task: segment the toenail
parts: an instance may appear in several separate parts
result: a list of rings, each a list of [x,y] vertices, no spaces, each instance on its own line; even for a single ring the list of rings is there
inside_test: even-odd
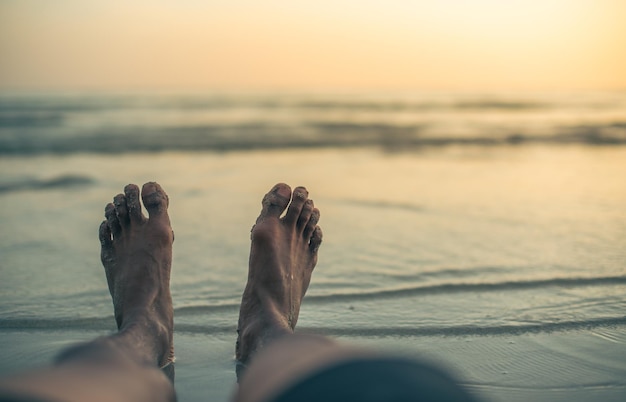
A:
[[[281,196],[285,198],[289,198],[290,194],[290,189],[287,187],[283,186],[276,188],[276,193]]]
[[[307,197],[306,193],[302,191],[299,191],[295,193],[295,196],[298,198],[305,199]]]

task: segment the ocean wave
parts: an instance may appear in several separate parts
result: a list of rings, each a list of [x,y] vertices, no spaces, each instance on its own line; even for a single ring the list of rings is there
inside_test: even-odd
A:
[[[308,295],[305,299],[307,304],[322,304],[338,302],[346,302],[366,300],[377,300],[418,296],[425,295],[432,295],[451,294],[467,292],[488,292],[514,290],[536,289],[550,287],[565,287],[569,288],[626,284],[626,276],[606,276],[604,277],[574,278],[554,278],[537,280],[517,281],[508,281],[489,283],[452,283],[379,290],[355,293],[337,293],[325,295]],[[240,303],[226,303],[217,305],[182,306],[175,309],[176,316],[185,316],[237,311]]]
[[[536,280],[518,281],[508,281],[489,283],[462,283],[442,284],[391,289],[359,293],[352,293],[311,296],[307,297],[307,303],[332,302],[349,300],[351,301],[396,298],[409,297],[422,295],[441,294],[448,294],[466,292],[484,292],[531,289],[550,287],[579,287],[613,285],[617,285],[626,284],[626,276],[608,276],[604,277],[578,278],[556,278]]]
[[[269,93],[157,94],[125,93],[65,94],[0,94],[0,115],[7,113],[27,116],[45,113],[81,115],[94,115],[119,111],[141,111],[147,113],[175,112],[181,114],[188,112],[209,112],[231,110],[254,110],[262,112],[281,110],[295,114],[303,113],[382,114],[444,112],[442,113],[492,112],[513,113],[563,111],[593,111],[624,108],[623,94],[607,92],[603,93],[579,93],[575,98],[567,94],[479,94],[457,93],[375,94],[343,94]]]
[[[330,100],[309,101],[297,102],[290,105],[297,108],[340,111],[344,110],[349,111],[359,111],[370,112],[375,111],[392,112],[450,110],[505,110],[509,111],[520,110],[538,110],[558,107],[545,102],[518,100],[493,99],[485,98],[478,98],[461,101],[414,101],[376,100],[372,101]]]
[[[6,183],[0,183],[0,193],[6,193],[18,191],[31,191],[55,189],[62,189],[86,186],[94,183],[93,179],[87,176],[71,175],[64,175],[47,179],[29,178],[21,179]]]
[[[372,96],[338,95],[334,96],[296,95],[249,95],[178,95],[150,96],[126,94],[118,95],[92,95],[4,96],[0,97],[0,111],[23,112],[92,112],[135,109],[150,110],[176,110],[181,111],[196,110],[251,109],[264,110],[284,109],[290,111],[307,110],[347,112],[393,112],[449,111],[486,110],[521,111],[563,108],[565,104],[534,99],[519,99],[494,96],[467,96],[456,99],[452,97],[419,98],[413,99],[394,96]],[[593,107],[593,103],[582,106]]]
[[[210,124],[194,126],[160,127],[116,127],[85,130],[78,133],[71,129],[57,132],[53,129],[25,129],[21,131],[0,130],[0,155],[69,154],[76,153],[120,153],[181,151],[188,152],[209,151],[213,152],[280,149],[341,148],[374,147],[389,151],[407,151],[429,147],[460,146],[517,146],[525,144],[562,145],[574,144],[614,146],[626,145],[626,122],[618,121],[604,124],[567,126],[555,128],[552,134],[539,135],[530,133],[500,131],[480,136],[449,136],[430,132],[428,127],[421,125],[334,123],[315,122],[298,125],[249,124],[229,125]]]
[[[299,327],[299,331],[334,336],[376,337],[410,337],[433,336],[475,336],[518,335],[532,333],[543,333],[573,331],[612,327],[621,327],[626,326],[626,316],[587,319],[527,324],[493,325],[483,326],[466,325],[448,326],[387,326],[382,327],[364,326],[353,326],[347,327],[333,326],[323,327],[303,326]],[[116,328],[111,316],[101,318],[51,319],[0,319],[0,330],[35,330],[48,331],[53,330],[60,331],[73,330],[96,331],[112,331]],[[236,324],[228,325],[201,325],[185,323],[176,323],[175,331],[179,333],[208,334],[236,333]]]
[[[44,127],[59,126],[64,120],[64,113],[44,112],[27,112],[21,111],[12,113],[0,110],[0,128],[17,128],[40,127]]]
[[[570,321],[548,322],[532,324],[518,325],[472,326],[471,325],[451,326],[393,327],[395,326],[375,327],[320,327],[300,328],[301,331],[326,334],[336,336],[382,337],[451,336],[469,336],[518,335],[532,333],[543,333],[571,331],[610,327],[622,327],[626,325],[626,316],[582,320],[578,321],[574,320]]]
[[[369,147],[391,152],[419,150],[426,147],[465,146],[518,146],[523,144],[617,146],[626,144],[626,94],[608,93],[580,93],[576,97],[566,94],[465,93],[377,94],[243,94],[131,94],[114,94],[16,95],[4,94],[0,96],[0,155],[23,155],[89,153],[119,153],[179,151],[186,152],[208,151],[213,152],[272,149]]]
[[[496,322],[480,325],[470,323],[460,324],[456,321],[447,324],[414,326],[410,325],[376,325],[366,324],[342,325],[337,323],[326,326],[302,326],[300,330],[339,336],[396,337],[429,336],[494,335],[581,330],[603,327],[626,326],[626,315],[580,318],[546,316],[529,322]],[[361,301],[381,301],[385,299],[400,298],[429,295],[442,295],[465,292],[504,292],[512,290],[532,290],[551,287],[570,288],[622,285],[626,284],[626,276],[606,276],[583,278],[554,278],[541,280],[519,281],[507,281],[492,283],[468,283],[430,285],[348,294],[312,295],[304,298],[307,306],[351,303]],[[212,305],[195,305],[175,307],[176,332],[212,334],[217,333],[234,333],[236,329],[236,317],[240,306],[238,302],[234,301]],[[99,317],[57,318],[26,317],[20,318],[9,317],[0,318],[0,330],[76,330],[115,331],[115,325],[112,315]],[[202,317],[212,317],[213,324],[204,324]]]

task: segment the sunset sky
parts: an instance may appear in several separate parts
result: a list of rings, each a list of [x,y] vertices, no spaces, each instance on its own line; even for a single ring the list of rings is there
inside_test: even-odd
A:
[[[515,90],[626,89],[626,0],[343,0],[290,1],[282,0],[176,0],[129,1],[115,0],[0,0],[0,89],[135,89],[154,88],[177,89],[436,89],[457,90],[510,89]]]

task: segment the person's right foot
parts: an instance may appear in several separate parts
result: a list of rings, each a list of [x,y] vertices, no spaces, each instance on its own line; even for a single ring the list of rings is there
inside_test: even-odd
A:
[[[262,202],[263,208],[251,232],[251,246],[248,279],[242,298],[238,328],[238,337],[236,347],[236,359],[241,362],[247,362],[253,353],[269,341],[283,334],[292,333],[297,323],[301,303],[309,284],[312,272],[317,262],[317,253],[322,240],[322,231],[317,225],[320,215],[319,211],[308,197],[308,191],[303,187],[297,187],[292,193],[289,186],[281,183],[276,185],[265,196]],[[286,208],[285,216],[281,217]]]
[[[119,194],[105,208],[105,221],[100,225],[101,259],[105,269],[108,285],[113,301],[115,317],[119,330],[118,337],[130,338],[125,344],[132,346],[133,352],[140,355],[142,359],[162,367],[167,365],[173,361],[173,314],[172,301],[169,287],[172,256],[173,233],[167,211],[169,200],[167,195],[158,183],[145,183],[141,192],[141,198],[149,214],[149,219],[142,214],[139,188],[132,183],[125,187],[124,194]]]

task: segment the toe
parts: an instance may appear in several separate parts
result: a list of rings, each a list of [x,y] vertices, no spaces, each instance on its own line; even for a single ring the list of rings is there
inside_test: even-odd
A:
[[[158,183],[154,182],[144,183],[141,193],[144,205],[148,211],[151,219],[161,216],[167,216],[167,209],[169,205],[169,199],[166,193]]]
[[[140,222],[144,220],[144,218],[141,209],[141,204],[139,198],[139,189],[137,185],[133,184],[128,184],[124,189],[125,196],[126,200],[127,211],[129,218],[131,222]]]
[[[106,220],[101,223],[99,230],[99,238],[101,245],[103,249],[112,247],[112,243],[111,230]]]
[[[124,227],[128,222],[128,210],[125,195],[123,194],[119,194],[114,197],[113,202],[118,220],[121,227]]]
[[[110,227],[106,220],[101,223],[99,230],[99,238],[101,246],[101,259],[103,264],[105,264],[112,260],[113,254],[113,248],[112,235]]]
[[[266,217],[274,217],[279,218],[289,203],[291,196],[291,188],[286,184],[282,183],[278,183],[265,195],[262,201],[262,210],[258,220],[260,220]]]
[[[310,251],[316,254],[322,242],[322,237],[323,237],[321,228],[318,226],[316,226],[313,232],[313,234],[310,241]]]
[[[113,245],[111,229],[108,222],[106,220],[101,223],[99,230],[99,237],[101,245],[101,261],[105,269],[105,273],[109,289],[113,289],[113,271],[115,268],[115,250]]]
[[[114,204],[110,203],[105,207],[105,216],[107,224],[111,233],[114,238],[120,234],[121,228],[116,211]]]
[[[304,230],[307,224],[311,217],[312,212],[314,208],[314,205],[313,200],[308,199],[304,204],[301,211],[300,215],[297,221],[297,225],[298,229],[303,230]]]
[[[319,222],[320,216],[320,212],[317,208],[313,208],[311,212],[310,217],[304,229],[303,234],[304,238],[307,239],[311,238],[312,234],[313,234],[318,222]]]
[[[293,196],[285,217],[285,222],[292,224],[296,224],[297,221],[300,216],[302,209],[306,202],[308,197],[308,191],[303,187],[297,187],[293,192]]]

